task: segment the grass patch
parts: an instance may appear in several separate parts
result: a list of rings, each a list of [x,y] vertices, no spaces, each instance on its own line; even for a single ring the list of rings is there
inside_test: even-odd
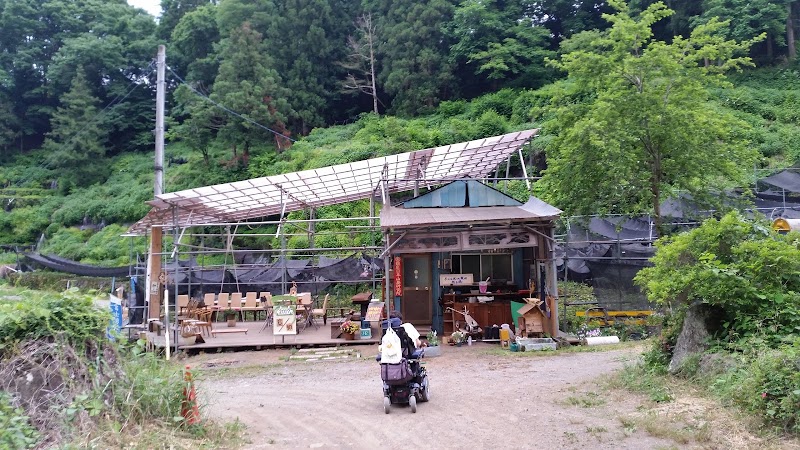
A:
[[[167,449],[237,449],[249,443],[245,437],[245,426],[238,421],[224,424],[207,421],[200,424],[182,428],[176,428],[156,422],[147,425],[128,429],[123,433],[119,433],[117,428],[118,424],[111,422],[106,423],[90,436],[72,443],[67,449],[90,448],[122,448],[134,450]]]
[[[250,378],[269,373],[277,372],[277,370],[284,367],[284,363],[268,363],[270,364],[254,365],[231,366],[217,367],[206,367],[198,366],[197,371],[202,374],[202,377],[207,379],[230,378],[238,377],[241,378]]]
[[[581,353],[592,353],[605,352],[617,350],[633,349],[645,346],[644,341],[625,341],[618,344],[614,344],[599,346],[584,346],[584,345],[565,347],[554,351],[538,351],[512,352],[505,348],[494,346],[480,351],[481,355],[500,356],[504,356],[517,358],[548,357],[570,354]]]
[[[592,392],[588,392],[581,395],[575,396],[570,396],[565,399],[566,404],[583,408],[590,408],[600,406],[606,404],[606,400],[596,393]]]
[[[652,402],[659,403],[669,402],[673,400],[674,396],[669,387],[670,381],[666,375],[658,374],[652,371],[647,370],[640,365],[626,365],[621,371],[606,380],[607,385],[612,388],[631,391],[645,394]]]

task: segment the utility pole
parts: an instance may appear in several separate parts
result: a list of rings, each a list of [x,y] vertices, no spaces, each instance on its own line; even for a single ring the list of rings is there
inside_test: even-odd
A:
[[[165,46],[159,44],[157,58],[157,76],[155,146],[155,165],[154,197],[163,194],[164,141],[164,114],[165,92]],[[161,309],[160,304],[161,292],[160,285],[162,281],[160,277],[162,269],[161,260],[163,229],[159,226],[151,226],[151,234],[146,281],[146,301],[148,305],[148,319],[159,319]]]
[[[157,65],[157,82],[156,105],[155,149],[155,172],[154,197],[163,193],[164,140],[165,80],[165,46],[160,44],[158,48]]]

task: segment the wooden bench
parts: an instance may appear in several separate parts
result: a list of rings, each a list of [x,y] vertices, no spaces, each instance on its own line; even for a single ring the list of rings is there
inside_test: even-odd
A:
[[[223,329],[213,329],[212,328],[211,333],[213,337],[216,337],[216,334],[221,334],[242,333],[247,334],[248,329],[244,328],[225,328]]]

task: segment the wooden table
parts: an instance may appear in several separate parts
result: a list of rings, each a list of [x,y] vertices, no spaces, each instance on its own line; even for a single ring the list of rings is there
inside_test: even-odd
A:
[[[361,305],[360,306],[361,317],[363,321],[363,319],[366,315],[368,305],[372,299],[373,293],[369,291],[367,292],[359,293],[355,295],[351,298],[353,304]]]

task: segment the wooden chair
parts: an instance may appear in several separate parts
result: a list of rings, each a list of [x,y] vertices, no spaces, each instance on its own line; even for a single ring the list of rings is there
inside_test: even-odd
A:
[[[309,292],[308,295],[302,295],[298,294],[298,306],[297,310],[298,314],[298,327],[302,324],[302,328],[298,328],[298,332],[299,331],[304,330],[312,321],[312,317],[311,313],[313,308],[313,301]]]
[[[217,296],[217,307],[220,311],[227,309],[230,305],[229,299],[231,295],[228,293],[219,293]],[[216,317],[217,321],[221,316],[221,314],[217,314]],[[224,316],[223,319],[224,321]]]
[[[204,297],[203,301],[206,307],[209,307],[216,306],[216,295],[213,293],[206,293],[205,295],[204,293]]]
[[[241,292],[230,293],[230,298],[229,302],[231,308],[238,310],[239,321],[243,321],[243,311],[242,309],[244,300]]]
[[[258,297],[262,303],[261,307],[265,310],[267,325],[272,319],[272,312],[273,308],[272,295],[270,292],[260,292]]]
[[[198,310],[197,316],[199,318],[195,324],[201,331],[205,336],[210,336],[212,327],[211,321],[212,311],[209,309]]]
[[[316,308],[311,311],[311,320],[317,330],[319,328],[318,323],[314,319],[320,318],[323,320],[323,324],[327,325],[327,307],[329,299],[330,294],[326,294],[323,301],[322,308]]]
[[[177,303],[179,311],[179,314],[184,314],[188,308],[190,301],[190,299],[189,295],[178,295],[177,298]]]
[[[252,312],[254,322],[256,319],[256,315],[259,308],[257,304],[258,300],[257,293],[255,292],[248,292],[245,294],[244,303],[242,310],[243,314],[247,312]]]

